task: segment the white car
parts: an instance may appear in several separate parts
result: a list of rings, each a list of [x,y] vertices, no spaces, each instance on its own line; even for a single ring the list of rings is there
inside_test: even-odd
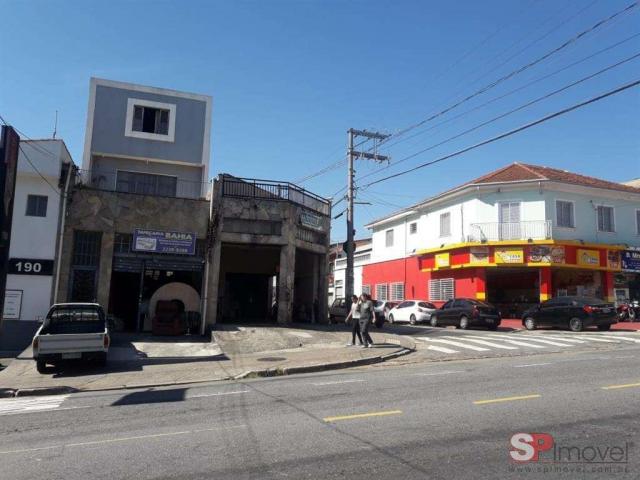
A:
[[[431,315],[437,310],[436,306],[428,302],[420,300],[405,300],[397,305],[389,312],[388,319],[389,323],[402,322],[408,322],[413,325],[419,322],[427,322],[431,320]]]

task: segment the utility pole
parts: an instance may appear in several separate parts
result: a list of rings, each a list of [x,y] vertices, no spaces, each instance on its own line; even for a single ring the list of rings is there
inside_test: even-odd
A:
[[[377,154],[377,142],[390,137],[390,135],[377,132],[371,132],[364,130],[348,129],[348,162],[347,217],[347,239],[344,245],[344,249],[347,256],[347,263],[345,285],[345,298],[350,299],[354,292],[354,254],[355,250],[354,233],[354,213],[355,195],[354,182],[355,174],[354,163],[355,159],[360,158],[379,162],[388,161],[390,157]],[[357,137],[363,137],[374,141],[374,146],[373,153],[354,150],[354,139]]]

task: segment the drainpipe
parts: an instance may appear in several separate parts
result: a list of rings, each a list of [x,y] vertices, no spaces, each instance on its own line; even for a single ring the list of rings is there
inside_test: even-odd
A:
[[[204,336],[205,332],[208,301],[208,294],[209,274],[210,266],[211,252],[208,248],[206,251],[204,275],[203,300],[200,335]],[[213,179],[210,179],[210,198],[209,221],[208,228],[213,221],[213,204],[214,190]],[[210,248],[215,248],[212,244]]]
[[[63,201],[60,227],[59,232],[57,257],[56,272],[54,286],[53,304],[57,303],[58,297],[58,290],[61,267],[62,244],[65,225],[67,201],[71,175],[73,170],[73,164],[70,164],[65,183],[63,198]]]

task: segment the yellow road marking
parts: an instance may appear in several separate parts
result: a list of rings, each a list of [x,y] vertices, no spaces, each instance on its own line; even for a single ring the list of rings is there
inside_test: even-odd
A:
[[[620,389],[625,388],[640,387],[640,383],[633,383],[631,384],[613,385],[602,387],[601,388],[605,390]]]
[[[474,401],[473,403],[476,405],[481,405],[495,403],[512,401],[532,399],[542,397],[538,394],[533,394],[531,395],[505,397],[494,399]]]
[[[392,410],[390,411],[386,411],[374,412],[358,414],[339,416],[335,416],[323,418],[323,421],[328,422],[332,422],[344,420],[357,419],[373,417],[395,415],[404,413],[400,410]]]

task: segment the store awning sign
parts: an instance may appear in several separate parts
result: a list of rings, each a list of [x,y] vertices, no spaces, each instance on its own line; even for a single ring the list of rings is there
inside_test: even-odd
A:
[[[640,272],[640,251],[630,250],[626,250],[621,253],[621,265],[623,270],[633,272]]]
[[[565,264],[565,251],[564,246],[535,245],[529,248],[528,263],[542,263]]]
[[[577,261],[578,265],[592,267],[596,267],[600,265],[600,255],[598,250],[577,249]]]
[[[165,231],[141,229],[135,229],[134,233],[133,250],[139,252],[170,254],[194,255],[196,244],[196,234],[192,232],[185,232]]]
[[[446,253],[435,254],[435,264],[436,268],[450,267],[450,255],[448,252]]]
[[[495,264],[520,264],[524,263],[524,253],[522,248],[496,248],[494,252]]]
[[[485,246],[479,246],[475,247],[470,247],[470,263],[480,265],[484,265],[489,263],[489,247]]]

